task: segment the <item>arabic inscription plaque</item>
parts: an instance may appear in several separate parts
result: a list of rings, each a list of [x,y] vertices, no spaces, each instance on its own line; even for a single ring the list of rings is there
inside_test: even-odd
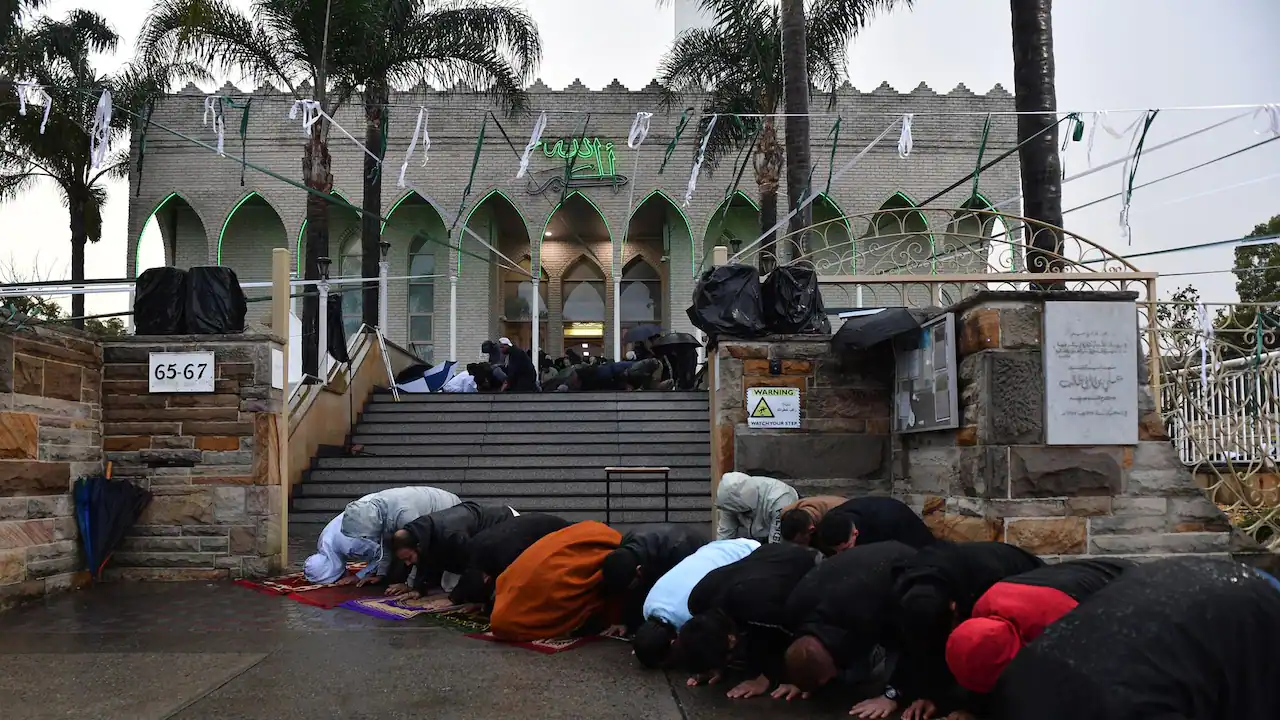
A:
[[[1046,442],[1050,445],[1132,445],[1138,442],[1138,322],[1136,306],[1131,302],[1064,302],[1045,303],[1043,352],[1045,372]]]

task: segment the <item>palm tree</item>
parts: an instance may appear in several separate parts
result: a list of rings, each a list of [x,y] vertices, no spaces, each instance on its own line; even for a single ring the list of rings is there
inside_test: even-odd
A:
[[[1010,0],[1013,44],[1015,105],[1020,114],[1018,118],[1017,130],[1025,216],[1056,228],[1063,224],[1061,170],[1058,143],[1057,119],[1051,112],[1056,110],[1055,70],[1051,18],[1053,0]],[[1056,231],[1041,229],[1028,239],[1029,250],[1028,267],[1031,272],[1048,272],[1054,269],[1049,259],[1061,255],[1064,240]]]
[[[778,3],[767,0],[700,0],[702,8],[717,18],[715,27],[687,30],[678,37],[662,62],[658,76],[668,106],[687,96],[705,94],[699,131],[705,133],[712,114],[776,114],[786,99],[788,114],[795,107],[807,112],[807,94],[815,87],[835,101],[837,87],[847,78],[847,48],[854,35],[865,26],[875,11],[911,0],[812,0],[806,16],[799,0],[784,2],[790,24],[785,33]],[[717,122],[708,144],[706,160],[709,166],[749,144],[760,203],[762,233],[777,223],[777,193],[785,158],[788,171],[788,194],[793,205],[803,197],[809,177],[807,118],[788,118],[786,154],[778,138],[776,118],[771,116],[756,120]],[[768,238],[761,249],[765,257],[777,257],[774,238]],[[804,75],[785,73],[788,50],[795,66],[803,67]]]
[[[158,0],[145,22],[139,40],[139,51],[144,59],[182,58],[207,67],[284,87],[298,100],[313,100],[319,109],[331,117],[349,96],[341,92],[329,94],[330,75],[337,74],[330,50],[331,36],[359,26],[362,3],[351,0],[253,0],[247,14],[224,0]],[[328,255],[330,193],[333,187],[328,122],[322,119],[313,126],[303,151],[302,170],[308,192],[304,278],[319,280],[319,259]],[[303,330],[303,372],[315,376],[319,368],[318,329],[320,307],[314,286],[309,286],[304,297]]]
[[[493,0],[458,0],[443,6],[423,0],[355,0],[363,5],[360,24],[344,32],[335,62],[342,92],[361,92],[366,120],[366,146],[381,158],[385,150],[384,129],[389,117],[387,105],[392,87],[422,81],[444,89],[460,86],[489,91],[511,114],[525,109],[525,82],[532,78],[542,53],[536,24],[525,11]],[[364,161],[362,244],[362,277],[378,278],[381,231],[381,206],[383,171],[380,160],[366,154]],[[379,315],[378,284],[366,281],[363,291],[363,318],[365,323],[377,327]]]
[[[37,9],[43,6],[47,0],[0,0],[0,47],[7,47],[18,31],[21,22],[28,11]]]
[[[37,83],[52,98],[47,127],[41,132],[42,112],[38,107],[22,115],[16,102],[0,103],[0,201],[14,200],[42,179],[54,182],[69,210],[72,251],[71,272],[73,282],[84,281],[86,244],[102,239],[102,210],[108,196],[102,180],[128,177],[128,151],[118,152],[96,169],[90,159],[90,136],[101,91],[111,90],[115,107],[108,134],[112,142],[128,133],[131,115],[121,110],[138,111],[148,100],[164,92],[173,75],[193,73],[193,68],[163,64],[129,64],[114,75],[100,75],[91,62],[92,54],[114,52],[120,39],[101,15],[77,9],[61,21],[43,17],[30,27],[18,27],[11,37],[4,71],[15,79]],[[84,328],[84,294],[72,295],[72,313],[76,327]]]

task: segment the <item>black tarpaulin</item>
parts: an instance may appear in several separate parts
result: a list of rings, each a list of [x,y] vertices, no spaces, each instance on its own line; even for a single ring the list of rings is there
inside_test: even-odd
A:
[[[235,272],[230,268],[222,266],[191,267],[187,279],[185,323],[187,333],[199,335],[226,334],[244,333],[247,308],[246,299]]]
[[[838,351],[859,350],[866,349],[905,333],[920,330],[920,323],[915,314],[904,308],[877,308],[858,312],[856,316],[847,318],[842,326],[832,338],[833,347]]]
[[[159,267],[147,270],[140,274],[135,283],[135,297],[133,306],[135,333],[140,336],[157,335],[173,335],[186,333],[185,316],[187,271],[172,267]]]
[[[350,360],[342,310],[342,298],[341,294],[328,295],[327,320],[328,324],[327,349],[330,356],[337,362],[349,364]]]
[[[764,317],[759,272],[753,265],[731,264],[710,268],[703,273],[695,288],[692,306],[687,309],[687,314],[693,325],[714,338],[720,335],[743,338],[759,337],[767,333]]]
[[[780,266],[771,271],[762,284],[762,299],[765,322],[770,333],[779,334],[827,334],[832,330],[822,301],[817,272],[811,268],[792,266]]]

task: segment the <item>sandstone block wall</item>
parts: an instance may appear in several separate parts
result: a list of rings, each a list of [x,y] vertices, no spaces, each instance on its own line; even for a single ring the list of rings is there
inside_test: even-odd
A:
[[[731,470],[786,479],[803,494],[844,494],[887,493],[892,489],[888,468],[890,441],[890,398],[892,356],[878,353],[843,359],[831,351],[830,336],[780,336],[758,340],[723,339],[715,350],[718,380],[714,375],[709,382],[719,384],[713,394],[713,479]],[[801,429],[757,429],[747,426],[746,389],[752,387],[789,387],[801,390]],[[780,361],[781,374],[770,374],[771,358]]]
[[[0,609],[20,600],[84,584],[88,579],[79,547],[79,537],[70,490],[74,479],[102,471],[100,390],[102,362],[101,350],[87,337],[50,327],[16,327],[0,327]]]
[[[103,349],[103,445],[117,478],[127,479],[149,489],[155,498],[115,556],[109,577],[145,580],[215,579],[268,574],[280,569],[281,493],[278,458],[286,440],[278,427],[284,391],[272,388],[272,348],[279,349],[280,340],[265,335],[130,338],[106,343]],[[148,357],[151,352],[200,352],[215,352],[215,392],[211,394],[152,394],[148,392]]]

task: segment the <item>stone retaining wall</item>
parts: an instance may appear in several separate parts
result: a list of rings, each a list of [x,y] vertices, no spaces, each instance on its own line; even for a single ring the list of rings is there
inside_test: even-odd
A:
[[[104,343],[103,444],[117,478],[125,478],[151,490],[153,501],[114,558],[108,577],[144,580],[214,579],[265,575],[280,569],[281,495],[279,452],[286,440],[279,425],[284,391],[272,388],[272,350],[281,348],[279,339],[261,335],[130,338]],[[201,352],[215,352],[215,389],[213,394],[149,394],[148,359],[150,352]]]
[[[13,325],[0,328],[0,609],[20,600],[87,583],[70,492],[74,479],[102,471],[100,390],[102,355],[95,342],[80,334],[44,326],[18,328]]]

